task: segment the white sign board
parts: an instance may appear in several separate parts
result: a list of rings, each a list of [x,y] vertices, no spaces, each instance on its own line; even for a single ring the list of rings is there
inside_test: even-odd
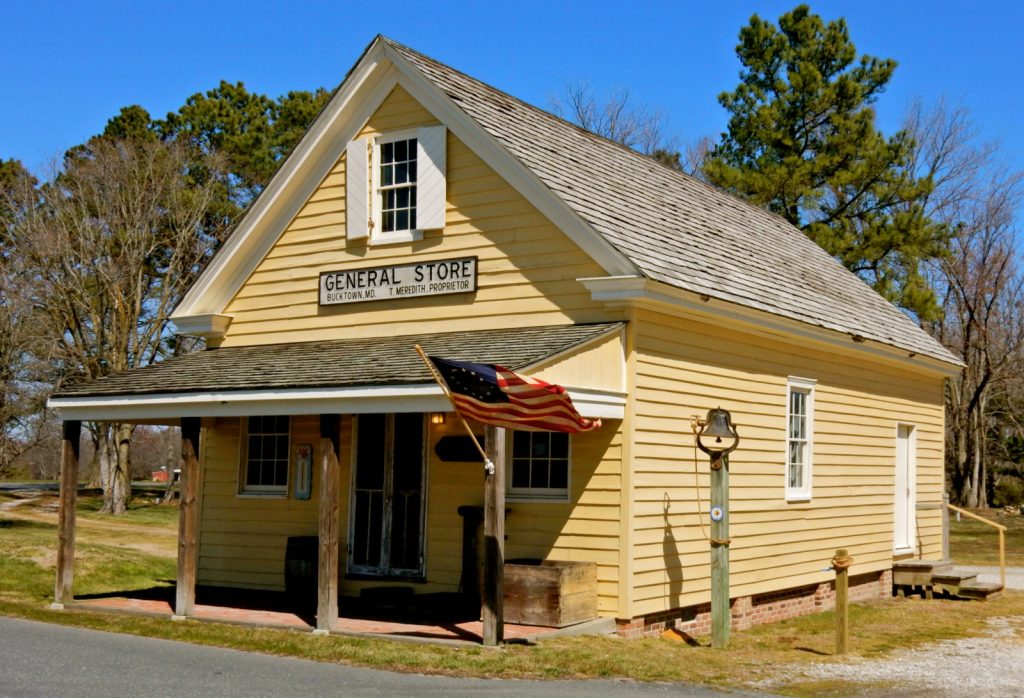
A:
[[[477,283],[477,257],[437,260],[408,264],[341,270],[321,273],[319,279],[319,305],[329,305],[475,292]]]

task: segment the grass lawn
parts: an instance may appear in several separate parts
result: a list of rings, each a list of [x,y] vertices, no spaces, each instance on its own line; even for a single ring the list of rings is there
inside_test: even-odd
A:
[[[967,565],[999,565],[998,531],[994,528],[963,516],[961,521],[956,521],[956,513],[950,512],[950,555],[955,563]],[[1012,567],[1024,567],[1024,517],[1018,515],[1008,516],[997,510],[983,510],[976,513],[996,523],[1006,526],[1005,539],[1006,565]]]
[[[614,638],[564,638],[544,641],[535,646],[508,646],[497,651],[474,647],[460,648],[346,637],[314,637],[308,633],[195,622],[173,623],[168,620],[73,610],[55,612],[46,608],[52,596],[56,535],[55,496],[45,495],[27,502],[10,497],[0,498],[0,614],[104,630],[320,660],[404,671],[503,678],[629,678],[645,681],[679,681],[742,688],[760,680],[773,679],[771,691],[792,695],[858,695],[866,686],[838,681],[808,681],[801,679],[801,664],[842,661],[832,656],[834,620],[832,613],[821,613],[733,634],[729,651],[710,650],[706,637],[689,643],[658,639],[627,641]],[[132,507],[127,516],[114,520],[96,514],[96,499],[83,496],[78,527],[75,590],[80,595],[163,585],[175,575],[176,508],[142,504]],[[940,639],[984,634],[986,618],[1024,615],[1024,594],[1010,593],[986,603],[897,599],[851,607],[851,655],[870,657]]]

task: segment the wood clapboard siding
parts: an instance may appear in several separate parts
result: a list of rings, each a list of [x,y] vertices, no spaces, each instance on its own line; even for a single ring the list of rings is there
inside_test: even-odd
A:
[[[706,455],[697,451],[695,475],[693,441],[688,418],[720,405],[730,410],[742,439],[730,462],[731,596],[736,597],[831,580],[832,572],[823,572],[836,548],[847,547],[855,559],[853,574],[888,569],[893,559],[894,466],[897,422],[914,424],[917,432],[917,502],[941,502],[943,482],[942,463],[943,416],[941,379],[859,359],[854,360],[776,339],[731,332],[692,320],[643,311],[637,315],[633,482],[633,529],[632,616],[706,602],[710,593],[709,547],[699,523],[708,531],[709,477]],[[811,501],[785,501],[786,376],[816,379]],[[917,511],[919,555],[935,558],[941,551],[941,516],[938,510]]]
[[[369,245],[363,240],[345,240],[345,164],[343,155],[224,311],[234,317],[222,346],[404,334],[486,328],[604,321],[618,317],[594,302],[576,278],[602,275],[602,269],[471,151],[449,132],[447,143],[447,208],[445,229],[428,231],[421,242]],[[350,267],[366,267],[461,256],[479,256],[477,293],[320,307],[317,303],[319,272]],[[439,123],[401,87],[396,87],[368,121],[360,136]]]
[[[218,418],[213,427],[207,429],[202,498],[198,576],[198,584],[284,590],[284,562],[288,536],[317,536],[317,478],[315,474],[320,459],[318,416],[294,416],[291,421],[291,449],[293,468],[295,450],[298,444],[307,443],[314,446],[313,492],[309,500],[299,501],[292,498],[294,471],[290,473],[288,496],[272,498],[239,495],[241,419],[233,418]]]
[[[317,502],[319,483],[319,416],[311,415],[292,418],[292,452],[298,443],[314,443],[313,493],[309,501],[287,499],[239,496],[238,491],[240,419],[220,418],[209,431],[206,443],[199,569],[200,584],[283,590],[287,537],[318,535]],[[613,421],[598,432],[574,437],[570,502],[564,503],[510,501],[508,507],[506,557],[533,557],[595,562],[598,566],[599,608],[604,615],[615,615],[617,602],[621,437],[618,423]],[[463,504],[483,506],[482,464],[441,462],[432,449],[441,436],[463,434],[461,425],[450,419],[445,425],[428,425],[428,472],[426,520],[426,582],[414,584],[417,593],[458,590],[462,569],[462,519],[456,511]],[[346,568],[351,479],[353,416],[342,418],[340,462],[342,493],[339,509],[342,571]],[[342,578],[342,596],[357,596],[363,587],[410,583],[398,581],[353,580]]]

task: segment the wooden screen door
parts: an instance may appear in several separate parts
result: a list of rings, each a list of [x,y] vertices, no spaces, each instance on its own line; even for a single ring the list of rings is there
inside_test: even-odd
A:
[[[348,568],[350,572],[374,575],[422,577],[424,570],[425,457],[425,415],[418,413],[397,414],[364,414],[356,416],[353,472],[351,494],[348,555]]]
[[[916,522],[915,510],[916,506],[915,484],[916,454],[916,436],[914,426],[901,424],[897,428],[896,461],[895,467],[894,550],[905,551],[914,549]]]

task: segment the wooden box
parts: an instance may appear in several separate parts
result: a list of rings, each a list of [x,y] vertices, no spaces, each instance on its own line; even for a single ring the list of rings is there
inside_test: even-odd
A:
[[[504,621],[510,623],[555,627],[562,627],[597,618],[597,579],[596,564],[592,562],[575,562],[551,560],[512,560],[504,565]]]

